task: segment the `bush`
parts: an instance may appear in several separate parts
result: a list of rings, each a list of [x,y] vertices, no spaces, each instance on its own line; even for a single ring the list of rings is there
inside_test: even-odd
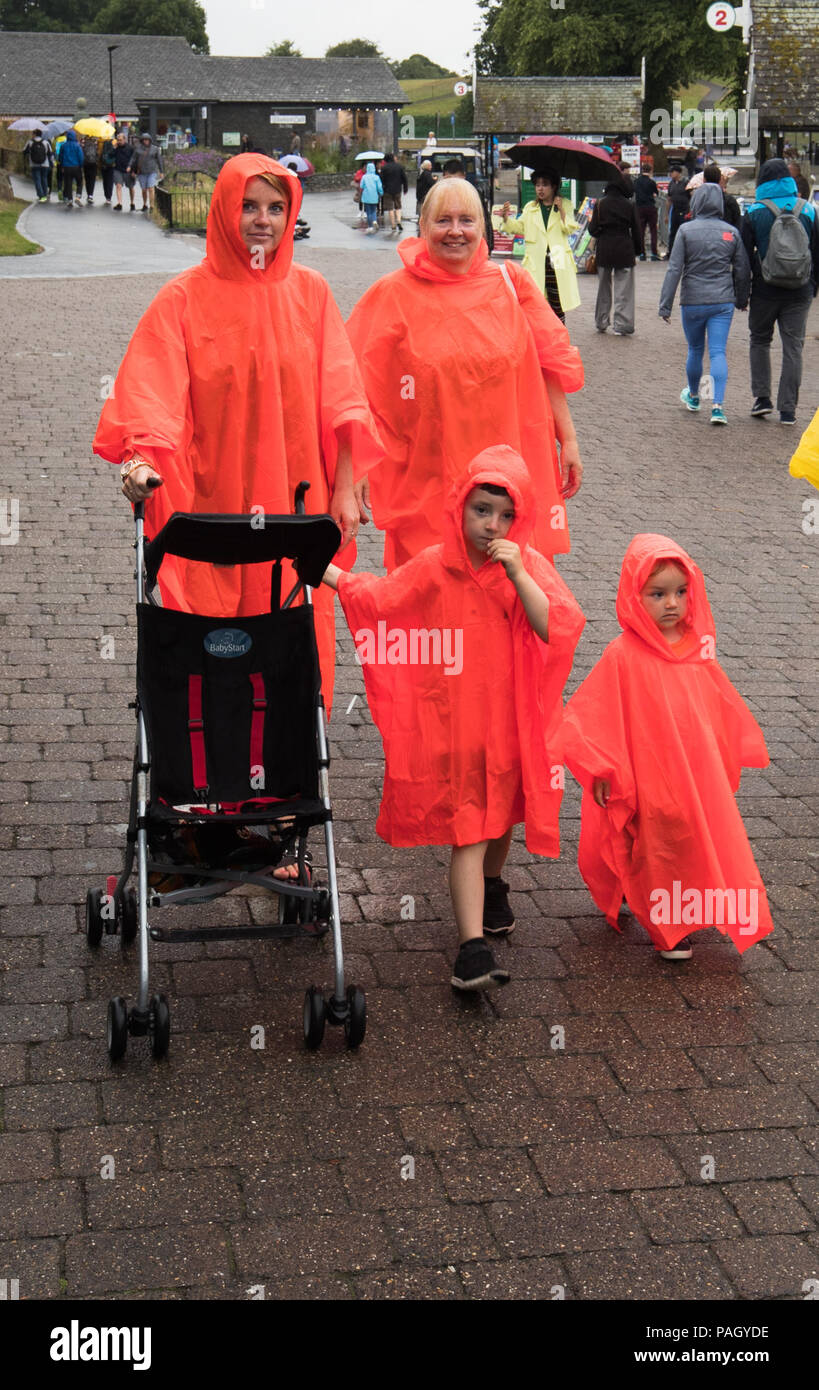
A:
[[[196,184],[196,176],[203,174],[214,180],[229,157],[216,149],[196,147],[179,151],[166,155],[164,160],[165,172],[163,181],[167,184],[179,181],[190,182],[190,175],[194,176],[192,181]]]

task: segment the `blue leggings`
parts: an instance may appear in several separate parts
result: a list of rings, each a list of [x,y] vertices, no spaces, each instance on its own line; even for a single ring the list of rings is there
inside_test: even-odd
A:
[[[699,396],[706,337],[707,333],[710,370],[713,381],[713,403],[721,405],[724,401],[728,373],[726,347],[734,310],[733,304],[681,305],[682,323],[689,349],[686,366],[689,390],[692,396]]]

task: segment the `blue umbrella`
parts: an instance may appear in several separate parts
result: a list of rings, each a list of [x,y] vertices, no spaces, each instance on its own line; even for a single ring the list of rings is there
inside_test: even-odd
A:
[[[67,133],[73,126],[71,122],[63,119],[55,119],[43,128],[43,134],[46,139],[51,140],[59,135]]]

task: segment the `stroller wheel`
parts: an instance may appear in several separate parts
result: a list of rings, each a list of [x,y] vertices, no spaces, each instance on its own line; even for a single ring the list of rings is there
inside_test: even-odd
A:
[[[104,926],[102,915],[102,904],[103,894],[101,889],[91,889],[87,891],[86,904],[86,935],[88,945],[93,948],[98,947],[102,938]]]
[[[129,888],[123,895],[122,899],[120,919],[121,945],[130,944],[136,936],[138,923],[136,893],[133,888]]]
[[[110,1000],[108,1008],[107,1025],[107,1044],[110,1060],[119,1061],[124,1055],[126,1050],[128,1034],[128,1020],[126,1003],[122,997],[115,997]]]
[[[363,1042],[366,1030],[366,998],[363,990],[355,986],[349,986],[347,992],[347,1015],[344,1022],[345,1039],[349,1048],[357,1048]]]
[[[304,1037],[306,1047],[312,1050],[318,1049],[322,1042],[324,1034],[326,1018],[326,1007],[323,995],[317,987],[311,986],[306,992],[304,1001],[303,1018]]]
[[[167,1054],[170,1038],[170,1015],[168,1003],[164,995],[156,994],[151,998],[149,1028],[151,1039],[151,1048],[153,1056],[158,1059],[163,1057]]]

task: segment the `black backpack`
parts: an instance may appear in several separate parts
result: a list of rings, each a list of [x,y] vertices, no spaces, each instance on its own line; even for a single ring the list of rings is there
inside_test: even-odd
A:
[[[30,151],[30,160],[32,164],[41,165],[47,162],[47,153],[44,140],[33,140]]]

